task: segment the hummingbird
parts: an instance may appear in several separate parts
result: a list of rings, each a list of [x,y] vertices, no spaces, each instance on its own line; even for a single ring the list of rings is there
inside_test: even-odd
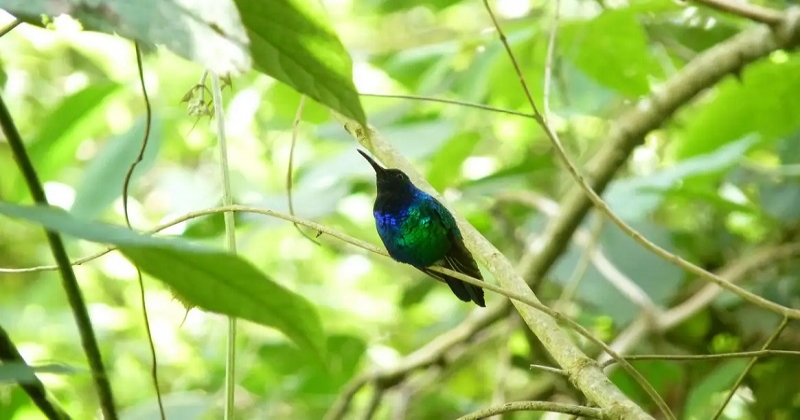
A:
[[[428,275],[446,283],[457,297],[464,302],[473,302],[481,307],[485,307],[484,293],[483,289],[452,277],[430,270],[430,266],[441,266],[477,279],[484,280],[474,259],[464,244],[462,235],[451,213],[435,198],[416,187],[405,173],[398,169],[388,169],[381,166],[363,151],[357,150],[374,169],[376,174],[377,194],[373,209],[374,216],[378,233],[391,258],[399,262],[408,264]]]

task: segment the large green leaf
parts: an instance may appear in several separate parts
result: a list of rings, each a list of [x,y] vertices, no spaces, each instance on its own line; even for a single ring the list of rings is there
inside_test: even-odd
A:
[[[689,419],[706,419],[711,417],[723,400],[723,395],[730,392],[730,388],[742,371],[743,371],[747,361],[741,359],[737,360],[732,360],[719,364],[710,374],[706,375],[696,384],[689,390],[682,418]]]
[[[42,117],[39,131],[30,139],[29,154],[41,180],[48,181],[55,177],[65,166],[74,161],[76,152],[82,141],[99,132],[106,125],[102,117],[103,106],[114,93],[119,91],[120,85],[113,83],[96,83],[89,86],[63,99],[57,107]],[[25,196],[27,189],[16,171],[6,174],[13,185],[11,199],[20,199]]]
[[[141,270],[162,281],[187,303],[209,311],[245,319],[279,330],[302,348],[324,357],[325,341],[320,320],[314,306],[301,296],[274,282],[241,257],[207,248],[176,238],[165,238],[143,235],[119,226],[77,219],[61,209],[41,206],[20,206],[0,202],[0,214],[37,223],[48,229],[86,240],[117,245],[124,255],[136,264]]]
[[[138,155],[142,144],[145,128],[145,119],[140,119],[129,131],[109,140],[101,151],[89,163],[76,190],[76,196],[70,211],[75,216],[83,219],[92,220],[96,218],[121,195],[125,176]],[[135,180],[144,173],[149,170],[154,162],[160,147],[162,137],[160,119],[153,118],[147,146],[142,160],[136,167],[131,180],[131,186],[135,185]]]
[[[783,56],[778,53],[772,60],[757,63],[747,67],[742,74],[741,80],[732,77],[721,83],[718,90],[699,106],[691,108],[684,113],[680,141],[674,143],[674,153],[681,158],[707,153],[723,145],[752,133],[756,133],[766,140],[773,140],[791,133],[800,128],[800,89],[800,58]]]
[[[559,53],[566,59],[571,61],[585,73],[602,84],[630,97],[635,97],[649,92],[649,77],[654,76],[661,77],[661,71],[648,45],[647,35],[634,12],[625,8],[615,10],[608,10],[588,22],[570,22],[563,25],[559,34]]]
[[[235,0],[250,40],[250,48],[255,68],[260,71],[290,86],[313,99],[363,124],[367,121],[352,79],[352,60],[328,22],[322,6],[316,0]]]
[[[1,7],[10,13],[23,17],[38,19],[40,15],[54,16],[67,14],[79,20],[88,29],[120,34],[124,37],[140,41],[147,45],[162,44],[178,55],[199,63],[210,70],[222,74],[250,70],[251,60],[248,50],[248,39],[232,0],[136,0],[71,0],[56,2],[45,0],[5,0]]]
[[[663,201],[665,192],[680,182],[685,182],[693,177],[721,172],[735,165],[746,152],[757,142],[757,138],[749,136],[740,140],[729,143],[709,153],[687,159],[672,166],[649,175],[614,181],[607,190],[604,196],[611,209],[620,217],[626,220],[640,220],[647,217]]]

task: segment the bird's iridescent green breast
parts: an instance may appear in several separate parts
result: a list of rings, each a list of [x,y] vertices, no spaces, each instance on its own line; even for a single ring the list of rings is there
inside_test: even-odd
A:
[[[452,245],[450,241],[451,228],[443,221],[435,206],[440,204],[434,201],[421,200],[405,208],[392,212],[375,212],[375,216],[379,235],[390,254],[396,260],[420,267],[428,266],[440,261],[450,249]]]

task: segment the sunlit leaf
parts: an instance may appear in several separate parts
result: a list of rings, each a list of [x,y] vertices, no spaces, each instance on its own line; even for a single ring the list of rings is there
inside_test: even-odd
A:
[[[349,55],[333,30],[321,5],[313,0],[235,0],[249,37],[254,66],[258,70],[290,86],[313,99],[363,124],[367,121],[352,79],[352,62]]]
[[[276,283],[262,273],[250,263],[238,256],[201,246],[176,238],[165,238],[142,235],[119,226],[79,220],[59,208],[35,206],[19,206],[0,202],[0,214],[37,223],[48,229],[90,241],[117,245],[122,253],[131,260],[144,272],[162,281],[187,303],[209,311],[242,318],[277,329],[282,332],[300,347],[310,351],[320,357],[324,356],[324,338],[320,320],[314,307],[306,299]]]
[[[800,96],[793,93],[800,91],[800,58],[789,56],[784,60],[759,62],[744,68],[741,79],[729,78],[722,82],[715,93],[699,105],[692,107],[682,116],[682,134],[672,146],[676,155],[682,158],[708,153],[734,140],[750,134],[756,134],[767,140],[773,140],[794,132],[800,127]]]
[[[95,133],[99,132],[106,124],[102,117],[103,110],[109,98],[119,91],[120,85],[113,83],[95,83],[65,98],[50,112],[42,117],[39,125],[39,130],[29,139],[24,139],[30,143],[29,154],[39,176],[42,181],[49,181],[54,177],[66,166],[74,161],[77,150],[81,143]],[[7,175],[12,181],[14,188],[13,198],[20,198],[26,195],[27,189],[17,173],[12,172]]]
[[[583,22],[570,22],[563,25],[559,33],[559,51],[563,58],[571,61],[585,73],[599,82],[627,96],[635,97],[649,92],[649,77],[662,75],[648,44],[647,35],[634,12],[624,9],[609,9],[593,19]]]

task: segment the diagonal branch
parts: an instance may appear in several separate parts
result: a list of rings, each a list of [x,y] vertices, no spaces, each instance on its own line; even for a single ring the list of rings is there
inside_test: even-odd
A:
[[[566,333],[558,327],[554,318],[515,300],[513,303],[525,322],[560,366],[567,371],[573,384],[585,394],[589,400],[606,410],[609,418],[652,418],[614,386],[598,367],[596,363],[581,352]],[[464,236],[465,244],[477,259],[484,264],[503,288],[530,301],[541,304],[530,288],[506,258],[470,224],[458,213],[452,212]],[[441,199],[439,195],[401,155],[373,129],[363,127],[356,122],[334,113],[335,117],[341,122],[357,141],[381,159],[383,163],[394,168],[399,168],[411,178],[414,184]]]
[[[701,92],[728,76],[736,74],[745,66],[767,56],[776,50],[796,48],[800,43],[800,7],[787,10],[785,21],[774,30],[761,26],[747,30],[707,50],[690,62],[679,72],[617,119],[612,125],[604,145],[589,165],[587,181],[592,190],[600,194],[626,161],[635,147],[643,142],[644,137],[651,131],[659,127],[679,109]],[[593,204],[582,187],[578,185],[571,188],[560,203],[562,211],[548,226],[542,242],[547,244],[539,254],[528,259],[522,272],[532,285],[536,285],[564,251],[571,237]]]

